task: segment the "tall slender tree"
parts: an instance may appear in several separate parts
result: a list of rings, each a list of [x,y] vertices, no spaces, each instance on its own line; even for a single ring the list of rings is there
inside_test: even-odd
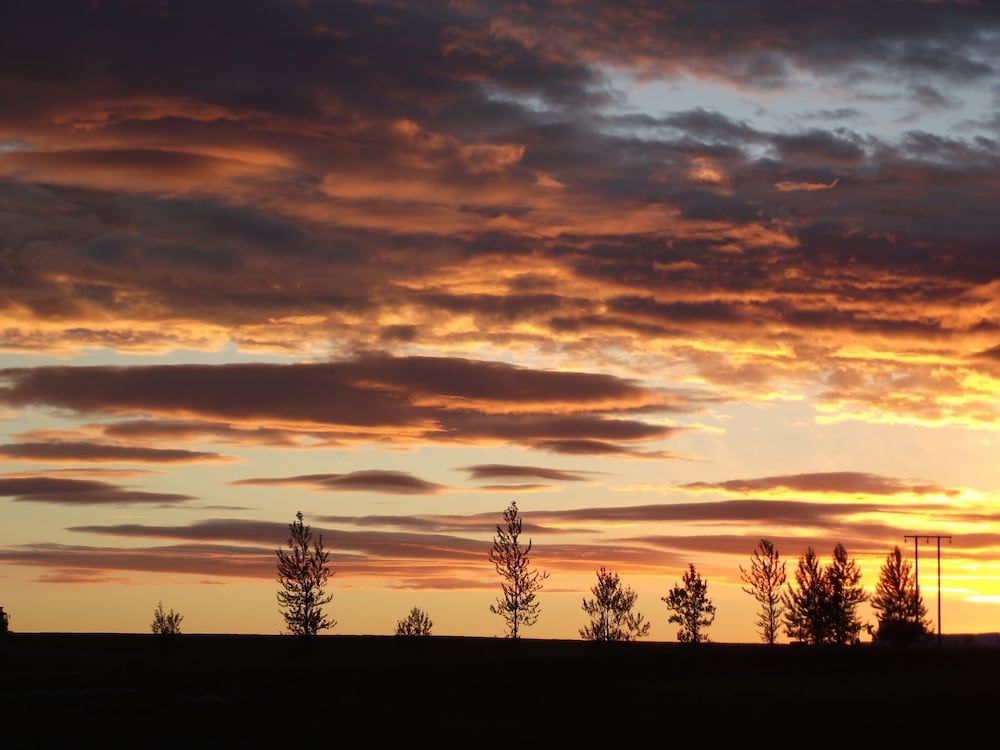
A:
[[[860,584],[861,572],[856,562],[848,557],[847,549],[839,542],[834,548],[832,561],[825,571],[829,596],[829,637],[832,642],[839,645],[853,644],[857,641],[862,625],[857,613],[857,607],[869,598]]]
[[[668,622],[680,625],[677,635],[678,642],[697,644],[708,640],[708,636],[703,633],[703,629],[709,627],[714,621],[716,610],[707,595],[708,584],[701,579],[693,564],[689,564],[689,570],[682,575],[682,585],[677,585],[662,599],[673,613],[668,617]]]
[[[829,593],[827,581],[814,550],[810,545],[804,555],[800,557],[795,574],[795,586],[789,585],[783,597],[784,615],[786,633],[791,639],[801,642],[814,644],[823,643],[828,640],[829,626]]]
[[[786,582],[786,573],[785,562],[781,560],[777,549],[769,539],[762,538],[753,552],[749,571],[739,566],[742,581],[747,584],[742,590],[754,597],[760,606],[756,623],[762,642],[772,645],[776,642],[782,616],[785,610],[782,600],[782,587]]]
[[[322,535],[314,541],[310,526],[305,525],[301,511],[296,514],[296,520],[289,525],[288,550],[277,549],[279,590],[277,597],[287,628],[291,634],[302,636],[315,636],[319,630],[333,628],[337,623],[323,612],[323,607],[332,600],[332,594],[326,594],[324,588],[332,573],[328,565],[329,553],[324,550]]]
[[[649,634],[650,625],[641,614],[631,612],[637,599],[637,593],[629,587],[623,587],[617,572],[608,571],[604,565],[597,572],[597,582],[591,590],[593,599],[584,598],[582,608],[591,618],[591,622],[579,631],[582,639],[602,642],[631,641]]]
[[[497,531],[489,557],[501,579],[501,595],[491,607],[490,611],[501,616],[506,624],[508,637],[515,639],[520,637],[522,628],[534,625],[537,621],[540,609],[536,594],[543,588],[543,582],[550,574],[530,566],[531,539],[525,547],[519,540],[522,530],[522,521],[515,501],[511,501],[503,516],[504,524],[496,527]]]
[[[900,548],[896,546],[888,555],[880,571],[880,575],[871,604],[879,623],[875,638],[878,642],[902,645],[920,640],[929,634],[929,624],[925,617],[927,613],[909,562],[903,559]]]

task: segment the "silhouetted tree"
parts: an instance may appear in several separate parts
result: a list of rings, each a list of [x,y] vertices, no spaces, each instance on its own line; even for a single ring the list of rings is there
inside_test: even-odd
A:
[[[521,629],[535,624],[539,614],[539,603],[536,597],[537,592],[542,589],[542,582],[548,577],[549,573],[530,567],[529,555],[532,548],[531,539],[525,547],[518,542],[523,525],[514,500],[503,513],[504,525],[497,525],[497,531],[489,557],[501,579],[502,594],[491,607],[490,611],[503,617],[506,624],[508,638],[519,639]]]
[[[395,635],[400,636],[430,636],[433,623],[425,611],[415,606],[411,610],[407,617],[397,622]]]
[[[151,629],[154,634],[166,636],[178,635],[181,633],[180,624],[183,620],[183,616],[172,609],[169,612],[165,611],[161,600],[154,612],[154,618],[151,627]]]
[[[830,594],[826,576],[821,568],[814,550],[811,545],[799,560],[795,575],[796,586],[789,585],[783,599],[786,633],[791,639],[801,642],[815,644],[827,642],[829,635]]]
[[[9,613],[5,612],[2,606],[0,606],[0,636],[6,635],[9,631],[9,626],[10,618]]]
[[[926,619],[926,611],[909,562],[904,560],[900,549],[897,545],[888,555],[882,567],[871,605],[878,619],[878,629],[873,634],[876,641],[897,645],[903,645],[919,641],[929,635],[929,624]]]
[[[677,635],[678,642],[695,644],[708,641],[708,637],[702,633],[702,629],[710,626],[714,620],[716,609],[707,596],[708,583],[701,579],[693,564],[689,564],[689,570],[681,576],[683,585],[675,585],[662,600],[674,614],[670,615],[668,622],[680,625]]]
[[[857,614],[857,606],[868,599],[867,595],[860,584],[861,572],[855,561],[848,558],[848,553],[843,544],[839,543],[834,548],[832,561],[825,571],[825,577],[827,581],[829,614],[829,636],[831,642],[840,645],[845,645],[857,642],[862,625]]]
[[[302,512],[297,512],[295,522],[289,524],[288,550],[276,549],[278,564],[278,578],[281,588],[276,595],[288,630],[292,635],[313,636],[320,630],[334,627],[336,622],[325,615],[322,607],[332,601],[332,595],[324,593],[324,587],[332,573],[328,566],[329,553],[324,550],[322,535],[314,542],[310,526],[304,524]]]
[[[615,641],[631,641],[649,634],[650,625],[641,614],[631,612],[638,596],[630,587],[622,587],[618,573],[610,572],[603,565],[597,572],[597,584],[591,589],[594,599],[583,599],[582,609],[591,617],[591,623],[579,631],[582,638],[586,640],[610,642]]]
[[[748,585],[742,590],[753,596],[761,606],[756,624],[763,642],[772,645],[776,642],[780,621],[785,609],[782,599],[782,587],[786,582],[785,562],[780,560],[778,551],[770,540],[762,538],[753,552],[749,572],[739,565],[741,579]]]

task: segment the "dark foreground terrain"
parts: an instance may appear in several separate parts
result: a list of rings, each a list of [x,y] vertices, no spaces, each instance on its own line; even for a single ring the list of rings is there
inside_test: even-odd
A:
[[[18,634],[0,640],[0,748],[101,746],[152,747],[273,747],[488,746],[706,747],[768,744],[784,747],[843,745],[871,746],[875,737],[890,739],[889,746],[923,745],[932,734],[950,739],[948,746],[971,746],[972,729],[986,729],[986,744],[992,744],[1000,720],[1000,647],[893,650],[865,646],[842,649],[707,644],[696,648],[656,643],[601,645],[579,642],[434,637],[416,640],[381,637],[324,636],[306,650],[290,636],[182,636],[167,642],[143,635]]]

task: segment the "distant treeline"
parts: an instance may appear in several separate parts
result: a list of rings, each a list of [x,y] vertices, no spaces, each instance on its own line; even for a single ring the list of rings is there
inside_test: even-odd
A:
[[[787,581],[786,564],[771,541],[763,537],[751,553],[748,568],[739,568],[744,591],[759,603],[756,629],[763,643],[775,644],[782,629],[792,641],[808,644],[855,645],[864,629],[875,642],[902,645],[927,641],[931,629],[914,573],[897,546],[887,554],[873,597],[863,592],[860,569],[842,544],[835,544],[830,562],[823,567],[811,545],[799,559],[792,582]],[[323,610],[333,599],[325,588],[332,574],[321,535],[315,538],[300,511],[289,527],[288,549],[277,549],[278,604],[289,634],[308,637],[337,625]],[[489,610],[503,619],[507,638],[520,639],[523,629],[535,625],[540,615],[539,593],[549,574],[530,565],[532,542],[521,544],[522,520],[515,501],[503,511],[503,522],[498,525],[488,557],[500,578],[501,594]],[[610,642],[634,640],[649,635],[650,621],[634,610],[638,595],[614,572],[601,565],[590,596],[583,599],[582,608],[590,621],[578,631],[584,640]],[[677,641],[698,645],[709,640],[706,631],[715,619],[716,609],[708,595],[708,585],[691,562],[680,580],[662,598],[670,613],[667,621],[678,626]],[[395,625],[397,637],[431,636],[433,622],[425,611],[416,606]],[[151,628],[154,634],[167,637],[180,635],[183,615],[157,604]],[[869,600],[878,620],[875,624],[862,624],[856,609]],[[9,632],[9,615],[0,606],[0,636]]]

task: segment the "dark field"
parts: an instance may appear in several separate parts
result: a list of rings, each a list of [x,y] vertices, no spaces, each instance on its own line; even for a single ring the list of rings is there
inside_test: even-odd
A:
[[[0,642],[0,748],[74,747],[85,741],[105,746],[158,747],[360,747],[411,744],[524,747],[573,745],[713,747],[721,743],[757,746],[769,735],[777,746],[847,744],[867,746],[876,734],[893,740],[886,744],[923,746],[930,733],[950,738],[949,746],[972,746],[970,729],[978,726],[991,732],[1000,714],[1000,649],[951,647],[893,651],[866,646],[842,649],[710,644],[692,648],[672,644],[640,643],[605,646],[581,642],[461,638],[319,637],[308,652],[289,636],[182,636],[167,644],[147,635],[16,634]]]

